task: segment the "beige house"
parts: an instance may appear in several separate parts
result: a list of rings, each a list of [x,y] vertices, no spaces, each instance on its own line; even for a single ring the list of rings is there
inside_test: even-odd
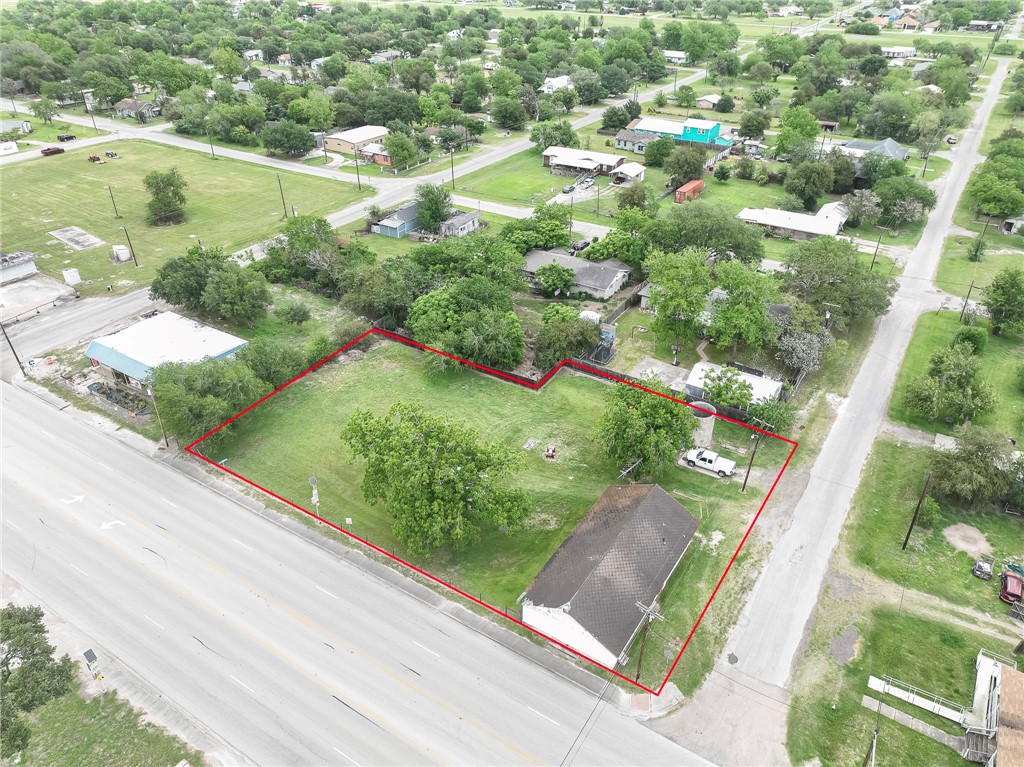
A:
[[[380,143],[389,133],[388,129],[383,126],[368,125],[329,134],[325,139],[326,149],[330,151],[352,154],[370,144]]]

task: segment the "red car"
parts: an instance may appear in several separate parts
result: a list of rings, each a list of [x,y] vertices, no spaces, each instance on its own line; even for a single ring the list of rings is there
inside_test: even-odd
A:
[[[1009,604],[1020,603],[1024,597],[1024,578],[1012,571],[1006,571],[1001,574],[1000,579],[1000,599]]]
[[[65,152],[65,149],[61,147],[46,147],[41,150],[41,155],[48,156],[57,155]]]

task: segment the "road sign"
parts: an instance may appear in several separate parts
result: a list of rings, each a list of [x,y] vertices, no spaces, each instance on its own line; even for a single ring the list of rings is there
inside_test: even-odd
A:
[[[313,476],[309,478],[309,482],[312,487],[316,487],[317,483],[317,480],[315,476]]]
[[[345,521],[346,525],[352,526],[352,518],[346,518]]]
[[[319,500],[318,491],[315,487],[313,490],[312,499],[312,503],[317,506],[319,505]]]

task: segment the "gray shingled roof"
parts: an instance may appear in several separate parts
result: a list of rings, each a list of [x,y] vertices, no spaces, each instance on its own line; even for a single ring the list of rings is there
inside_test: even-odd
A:
[[[909,155],[909,151],[903,147],[897,142],[889,137],[883,140],[855,139],[848,142],[844,145],[850,149],[861,150],[882,155],[894,159],[905,160]]]
[[[657,138],[648,133],[644,133],[626,128],[618,131],[615,137],[616,141],[623,141],[637,143],[650,143]]]
[[[636,601],[649,606],[655,601],[689,545],[698,526],[698,520],[658,485],[610,486],[532,581],[525,598],[533,605],[554,608],[564,607],[570,616],[611,652],[621,656],[635,636],[643,617]]]
[[[627,264],[612,258],[596,262],[553,251],[535,249],[526,253],[526,271],[533,275],[542,266],[553,263],[572,269],[575,283],[584,288],[592,288],[602,292],[612,286],[619,272],[632,270]]]

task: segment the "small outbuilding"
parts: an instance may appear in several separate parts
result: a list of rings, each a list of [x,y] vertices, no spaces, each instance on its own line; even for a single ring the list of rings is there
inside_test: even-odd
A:
[[[4,255],[0,255],[0,284],[6,284],[32,276],[39,272],[34,262],[38,255],[27,251],[18,251]]]
[[[479,229],[482,224],[482,215],[480,211],[471,211],[467,212],[457,211],[453,211],[453,215],[447,220],[441,224],[440,231],[441,236],[446,237],[463,237]]]
[[[418,215],[420,207],[420,202],[410,202],[400,207],[373,227],[371,229],[384,236],[396,238],[401,238],[418,229]]]
[[[653,606],[687,550],[698,527],[698,520],[659,485],[610,486],[539,572],[522,597],[523,622],[539,632],[610,669],[628,660],[625,654],[645,623],[644,607]]]
[[[638,182],[643,182],[646,168],[642,164],[635,162],[627,162],[615,169],[614,178],[613,180],[615,184]]]
[[[701,193],[705,187],[705,182],[701,179],[696,179],[688,182],[677,189],[675,193],[675,203],[682,203],[686,201],[695,199]]]
[[[94,339],[87,348],[86,355],[92,362],[93,367],[102,369],[116,381],[141,389],[155,367],[167,363],[195,363],[210,358],[218,359],[229,357],[248,344],[245,340],[172,312],[161,312],[155,316],[136,323],[114,334]]]

